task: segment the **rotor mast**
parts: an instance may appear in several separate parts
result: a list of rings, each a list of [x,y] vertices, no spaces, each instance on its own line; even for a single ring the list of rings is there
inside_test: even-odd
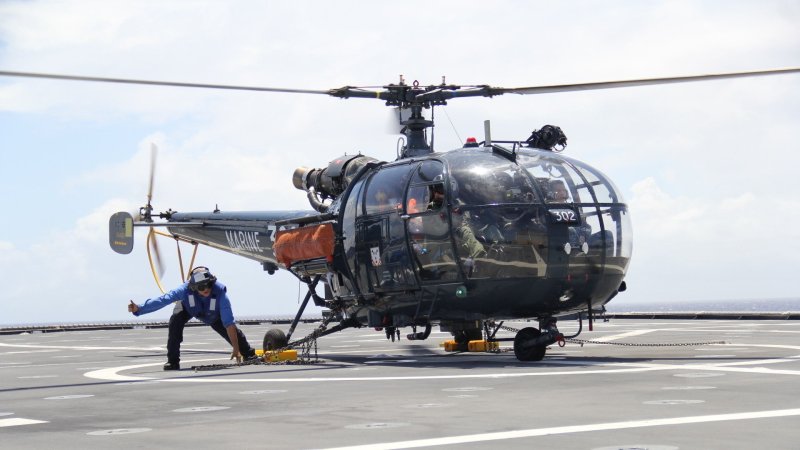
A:
[[[426,129],[434,126],[433,121],[425,119],[422,113],[423,106],[419,104],[410,105],[411,115],[407,120],[399,122],[404,126],[403,133],[406,136],[407,142],[401,157],[413,157],[432,153],[433,149],[428,143]]]
[[[430,154],[433,150],[427,139],[427,129],[434,126],[433,120],[429,120],[424,117],[423,110],[447,104],[447,99],[458,97],[475,96],[489,96],[497,94],[487,86],[475,86],[469,87],[447,84],[442,76],[442,83],[438,85],[421,86],[416,80],[409,86],[401,74],[399,83],[386,85],[381,91],[373,91],[347,86],[329,91],[329,95],[341,98],[374,98],[385,100],[387,106],[399,108],[399,123],[403,126],[402,133],[406,138],[406,144],[399,158],[415,157]],[[403,111],[407,111],[407,118],[403,119]]]

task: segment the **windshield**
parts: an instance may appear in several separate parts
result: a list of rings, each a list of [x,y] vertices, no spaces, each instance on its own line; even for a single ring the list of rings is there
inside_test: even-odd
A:
[[[476,150],[448,153],[452,195],[452,232],[467,278],[499,278],[544,276],[544,262],[540,246],[546,242],[546,230],[543,216],[541,195],[524,169],[512,161],[486,150]]]
[[[631,254],[630,225],[626,207],[619,192],[605,175],[585,164],[548,151],[521,149],[513,159],[496,153],[487,148],[452,152],[447,155],[451,196],[451,227],[456,249],[468,278],[566,277],[571,269],[590,266],[624,272]]]

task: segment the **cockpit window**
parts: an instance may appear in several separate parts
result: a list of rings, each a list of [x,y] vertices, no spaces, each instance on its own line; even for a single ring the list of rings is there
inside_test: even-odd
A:
[[[443,179],[443,165],[441,162],[433,160],[426,160],[421,163],[416,171],[415,170],[411,182],[412,184],[421,183],[428,183]]]
[[[440,161],[432,160],[426,160],[419,164],[416,170],[413,171],[405,205],[405,212],[412,215],[432,211],[439,211],[444,204],[445,195],[444,176],[444,166]]]
[[[503,158],[496,156],[489,152],[479,153],[473,151],[469,154],[451,159],[450,170],[450,177],[453,187],[453,197],[456,205],[484,205],[518,203],[527,204],[536,202],[536,195],[529,176],[517,165]]]
[[[446,203],[446,195],[444,166],[441,162],[433,160],[425,160],[413,171],[404,206],[406,226],[414,262],[417,266],[419,276],[422,283],[435,281],[456,280],[459,274],[449,229],[448,215],[443,209]]]
[[[439,211],[445,203],[445,197],[444,184],[440,182],[426,185],[412,185],[409,189],[406,204],[406,214],[412,214],[424,213],[431,211]]]
[[[412,168],[410,165],[400,165],[381,169],[370,178],[365,197],[366,209],[366,214],[379,214],[396,211],[402,206],[403,198],[403,193]]]
[[[594,203],[591,190],[589,185],[595,185],[591,181],[587,184],[584,180],[583,172],[578,173],[572,164],[565,162],[566,158],[560,156],[556,158],[545,154],[536,153],[519,156],[519,162],[536,181],[544,197],[546,203]],[[593,181],[598,180],[593,177]]]
[[[584,164],[578,161],[572,161],[580,171],[588,183],[592,186],[598,203],[622,203],[623,201],[619,191],[611,180],[595,169]]]

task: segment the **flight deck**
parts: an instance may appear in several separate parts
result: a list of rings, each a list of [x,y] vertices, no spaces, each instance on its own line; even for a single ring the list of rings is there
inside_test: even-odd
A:
[[[564,347],[553,344],[541,362],[519,362],[510,350],[511,342],[502,342],[500,352],[446,352],[441,344],[451,336],[434,330],[426,341],[392,340],[370,328],[349,329],[317,340],[316,357],[302,363],[230,365],[228,345],[209,327],[189,327],[185,330],[180,371],[164,371],[166,328],[23,333],[0,336],[0,437],[3,448],[272,448],[542,448],[596,450],[603,449],[701,449],[800,448],[796,426],[800,423],[800,320],[669,320],[611,319],[578,336],[587,342],[568,341]],[[256,348],[267,329],[288,326],[263,323],[241,327]],[[318,324],[301,322],[294,336],[308,335]],[[577,323],[564,321],[558,327],[567,336],[577,331]],[[521,328],[535,324],[507,322],[508,327]],[[512,331],[500,330],[497,337],[514,337]]]

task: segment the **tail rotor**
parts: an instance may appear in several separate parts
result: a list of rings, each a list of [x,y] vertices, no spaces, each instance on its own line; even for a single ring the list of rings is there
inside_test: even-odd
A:
[[[160,281],[165,272],[165,267],[162,260],[157,238],[157,233],[154,227],[150,227],[147,238],[147,252],[153,274],[160,289],[163,293],[164,291]],[[149,181],[147,195],[147,202],[145,206],[140,208],[137,216],[137,221],[148,223],[153,223],[152,211],[153,212],[152,202],[156,164],[158,148],[155,144],[151,144],[150,164]]]

